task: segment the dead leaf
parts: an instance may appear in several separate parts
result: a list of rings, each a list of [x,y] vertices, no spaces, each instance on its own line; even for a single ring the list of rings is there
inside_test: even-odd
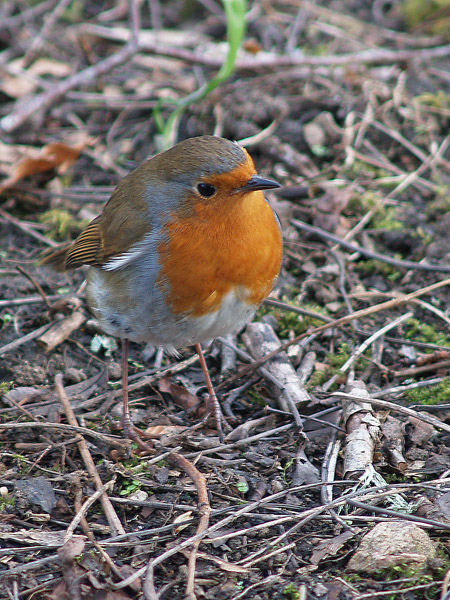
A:
[[[203,552],[198,552],[197,557],[214,563],[218,565],[223,571],[234,573],[249,573],[252,569],[245,567],[243,567],[211,555],[207,554]],[[184,551],[182,552],[187,558],[189,555],[189,551]]]
[[[168,436],[172,436],[177,435],[181,433],[187,429],[183,426],[161,425],[149,426],[145,431],[145,436],[151,438],[155,438],[159,439],[162,435]]]
[[[72,72],[72,68],[69,64],[59,61],[51,59],[45,58],[39,58],[28,68],[28,72],[34,74],[32,75],[41,76],[49,75],[57,78],[61,78],[69,76]]]
[[[68,169],[78,158],[81,152],[86,146],[92,142],[92,138],[86,137],[77,144],[70,146],[61,142],[52,142],[43,147],[39,153],[35,156],[29,156],[21,159],[16,165],[12,164],[12,172],[8,178],[0,185],[0,193],[12,187],[24,178],[55,169],[60,174],[65,173]],[[3,154],[6,148],[2,148]]]
[[[318,565],[320,561],[329,556],[335,556],[337,551],[348,541],[354,537],[359,533],[360,529],[350,531],[346,531],[339,535],[333,538],[319,543],[310,558],[310,562],[315,565]]]
[[[182,530],[186,529],[190,524],[191,526],[192,515],[192,511],[188,511],[176,517],[174,521],[174,525],[178,525],[174,529],[175,534],[179,534]]]
[[[160,391],[171,394],[174,402],[184,410],[189,410],[195,407],[199,404],[199,398],[190,392],[183,386],[174,383],[170,377],[165,377],[160,380],[159,387]]]
[[[84,551],[86,539],[85,536],[73,536],[67,541],[66,541],[62,547],[58,549],[58,555],[62,562],[66,564],[70,564]]]

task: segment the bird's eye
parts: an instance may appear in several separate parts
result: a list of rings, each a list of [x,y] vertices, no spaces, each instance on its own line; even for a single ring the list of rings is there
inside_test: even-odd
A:
[[[212,185],[207,183],[199,183],[197,186],[197,190],[201,196],[208,198],[213,196],[216,192],[216,188]]]

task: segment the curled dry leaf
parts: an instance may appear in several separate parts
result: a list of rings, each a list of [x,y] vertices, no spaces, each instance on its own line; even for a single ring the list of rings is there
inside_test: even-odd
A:
[[[192,515],[192,511],[188,511],[176,517],[173,524],[177,526],[174,529],[174,533],[178,535],[181,531],[185,529],[190,525],[191,525]]]
[[[27,177],[55,169],[60,174],[65,173],[72,164],[75,163],[83,149],[88,145],[92,143],[92,138],[86,136],[79,142],[71,146],[61,142],[52,142],[43,147],[38,153],[33,156],[35,152],[34,149],[29,149],[25,152],[29,155],[23,157],[16,164],[11,164],[11,174],[0,186],[0,193],[10,188],[23,179]],[[3,149],[6,153],[7,145]]]
[[[175,403],[183,409],[185,410],[189,410],[195,407],[199,404],[199,398],[190,392],[183,386],[174,383],[170,377],[163,377],[159,383],[159,390],[162,392],[169,393],[172,397]]]

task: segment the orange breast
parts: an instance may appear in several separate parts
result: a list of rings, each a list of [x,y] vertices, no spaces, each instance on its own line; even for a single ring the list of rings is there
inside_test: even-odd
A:
[[[281,233],[272,209],[265,200],[261,190],[251,193],[230,196],[210,204],[195,203],[193,213],[186,217],[173,216],[166,226],[169,241],[160,245],[159,250],[161,269],[158,284],[164,293],[174,313],[179,314],[186,313],[199,317],[217,310],[224,296],[234,289],[246,304],[257,306],[270,292],[281,267],[282,247]]]

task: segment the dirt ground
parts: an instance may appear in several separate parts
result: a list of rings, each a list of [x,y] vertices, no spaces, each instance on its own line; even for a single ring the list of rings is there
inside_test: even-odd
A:
[[[148,436],[147,451],[124,439],[121,429],[121,343],[103,334],[87,309],[84,292],[85,269],[60,274],[38,264],[44,254],[72,239],[96,216],[123,175],[168,144],[158,124],[168,121],[175,105],[214,77],[226,57],[226,19],[219,1],[80,2],[76,0],[5,1],[0,8],[0,599],[101,600],[180,598],[279,600],[450,599],[450,341],[448,303],[450,260],[450,86],[449,3],[337,1],[255,1],[249,8],[247,29],[233,75],[208,95],[186,107],[169,131],[171,142],[209,133],[241,141],[253,156],[260,174],[278,180],[283,188],[266,196],[281,218],[284,240],[283,268],[276,288],[256,316],[257,325],[208,347],[207,362],[231,431],[221,443],[211,420],[205,420],[203,375],[191,347],[175,358],[139,344],[131,344],[129,366],[133,421]],[[285,353],[255,364],[255,359],[282,345]]]

